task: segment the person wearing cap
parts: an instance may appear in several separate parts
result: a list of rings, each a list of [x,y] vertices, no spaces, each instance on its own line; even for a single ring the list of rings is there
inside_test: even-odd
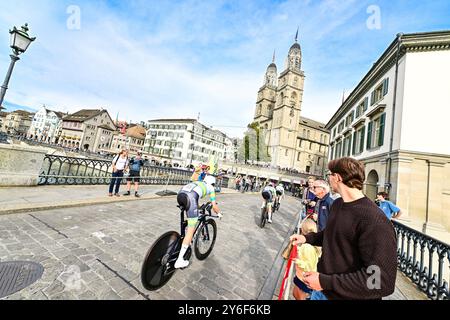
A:
[[[175,263],[175,268],[186,268],[189,264],[189,260],[185,260],[184,256],[191,243],[198,220],[198,205],[199,199],[209,196],[212,206],[213,211],[220,217],[222,217],[218,206],[216,200],[215,188],[216,180],[214,176],[210,175],[206,175],[203,181],[194,181],[184,186],[179,192],[177,196],[177,201],[180,206],[184,207],[188,220],[187,231],[178,257]]]
[[[208,173],[210,168],[209,166],[205,164],[202,164],[200,165],[194,169],[194,171],[191,177],[191,181],[203,181],[205,177]]]
[[[127,190],[125,194],[124,192],[124,196],[128,196],[130,195],[131,187],[131,182],[134,182],[135,197],[141,197],[138,193],[139,184],[140,180],[140,171],[143,165],[144,165],[144,161],[142,158],[142,152],[138,152],[136,157],[133,157],[130,161],[129,169],[130,169],[128,178],[127,179]]]

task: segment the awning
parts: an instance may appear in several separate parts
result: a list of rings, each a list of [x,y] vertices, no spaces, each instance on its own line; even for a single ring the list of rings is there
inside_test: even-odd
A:
[[[271,175],[270,179],[275,180],[277,180],[278,181],[280,177],[272,176]]]
[[[280,179],[284,182],[292,183],[291,182],[291,180],[286,178],[284,178]]]
[[[294,180],[293,183],[296,184],[301,184],[301,181],[297,180]]]

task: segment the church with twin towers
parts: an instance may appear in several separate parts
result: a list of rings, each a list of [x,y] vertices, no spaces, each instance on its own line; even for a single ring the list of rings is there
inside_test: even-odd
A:
[[[286,58],[283,71],[278,74],[278,68],[275,62],[275,53],[271,63],[267,68],[262,87],[258,90],[254,119],[264,133],[266,147],[271,159],[271,165],[284,169],[294,169],[302,173],[320,176],[324,174],[326,168],[328,152],[329,133],[324,124],[301,116],[304,87],[305,75],[302,69],[302,52],[301,47],[297,40],[298,36],[298,30],[293,44],[290,48]]]

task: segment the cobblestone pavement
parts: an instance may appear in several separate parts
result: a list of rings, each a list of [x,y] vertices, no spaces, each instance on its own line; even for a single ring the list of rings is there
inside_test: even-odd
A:
[[[274,223],[262,229],[258,228],[260,196],[248,194],[220,194],[217,199],[225,217],[218,222],[218,235],[213,252],[206,260],[200,261],[193,258],[190,267],[175,274],[166,286],[155,292],[145,291],[140,282],[140,268],[146,252],[150,246],[162,233],[172,230],[179,231],[179,213],[174,197],[133,202],[127,202],[0,216],[0,261],[32,261],[41,263],[45,269],[42,278],[30,286],[3,299],[204,299],[256,299],[261,291],[277,255],[297,218],[300,205],[297,199],[287,196],[274,218]]]

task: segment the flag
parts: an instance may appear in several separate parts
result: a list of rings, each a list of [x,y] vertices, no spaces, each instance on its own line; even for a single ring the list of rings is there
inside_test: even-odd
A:
[[[210,168],[209,173],[214,175],[218,173],[218,156],[216,155],[214,156],[210,156],[209,160],[209,164],[208,164]]]

